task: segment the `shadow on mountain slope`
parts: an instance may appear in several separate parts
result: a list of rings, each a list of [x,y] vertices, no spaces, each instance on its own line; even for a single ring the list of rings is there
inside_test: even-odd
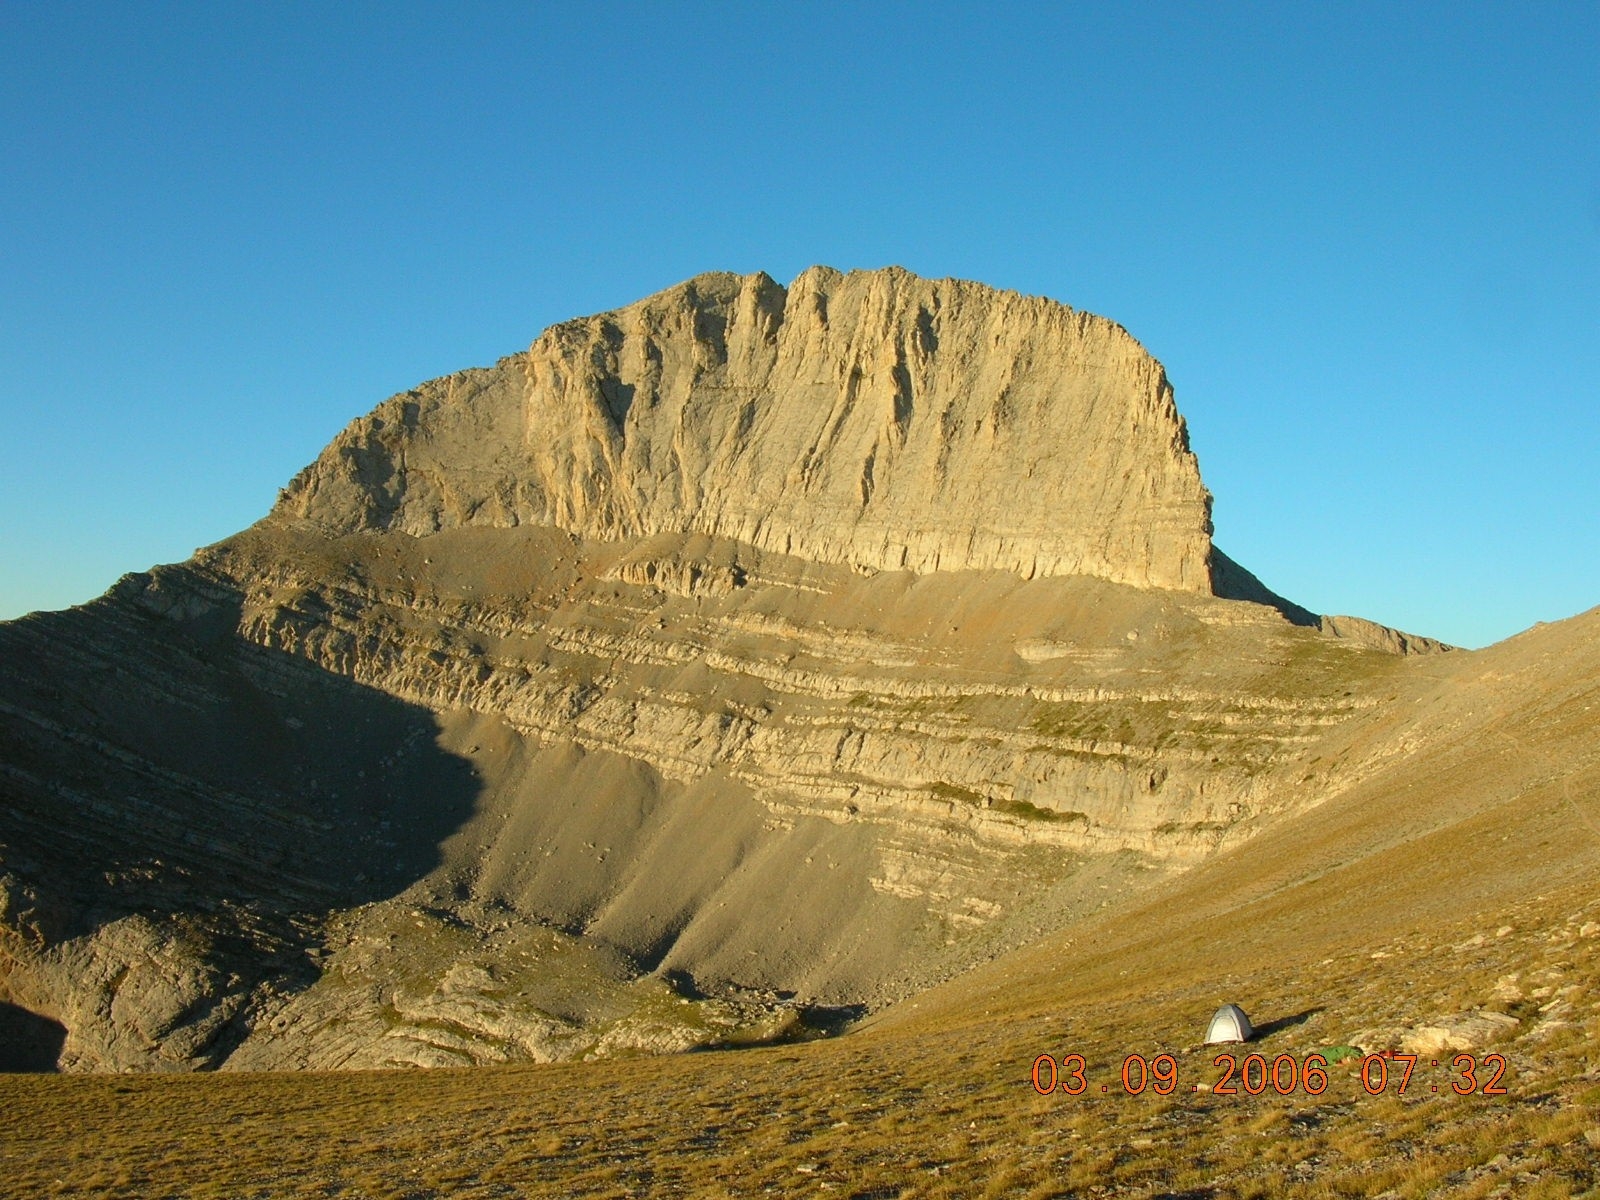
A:
[[[1317,614],[1277,594],[1267,587],[1251,572],[1237,563],[1213,544],[1210,554],[1210,564],[1213,592],[1219,598],[1253,603],[1273,608],[1292,624],[1312,628],[1320,628],[1322,620]]]
[[[60,1023],[0,1000],[0,1072],[53,1072],[66,1037],[66,1030]]]
[[[439,865],[439,846],[472,812],[480,788],[469,763],[439,748],[433,714],[238,637],[239,595],[179,568],[126,579],[101,600],[67,612],[33,615],[0,627],[0,999],[82,1035],[66,1051],[104,1068],[130,1065],[125,1025],[188,1065],[212,1064],[225,1055],[263,995],[309,982],[322,914],[394,895]],[[108,1023],[87,1045],[83,1020]],[[172,1035],[187,1024],[197,1026],[191,1038]]]

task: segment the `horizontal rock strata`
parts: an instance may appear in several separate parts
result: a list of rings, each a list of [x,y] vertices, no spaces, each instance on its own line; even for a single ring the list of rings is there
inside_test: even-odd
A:
[[[992,569],[1033,576],[1086,574],[1143,586],[1209,591],[1209,503],[1164,371],[1120,325],[1049,301],[953,280],[929,281],[898,270],[849,273],[815,267],[786,289],[764,275],[707,274],[624,309],[552,327],[523,355],[445,378],[394,398],[346,430],[287,490],[278,509],[339,533],[378,528],[420,536],[463,525],[541,525],[611,540],[665,533],[706,533],[815,561],[917,571]]]

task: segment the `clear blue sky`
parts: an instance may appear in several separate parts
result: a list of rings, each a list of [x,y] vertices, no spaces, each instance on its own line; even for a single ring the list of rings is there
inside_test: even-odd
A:
[[[623,304],[706,269],[765,270],[785,282],[810,264],[903,267],[1046,295],[1120,321],[1166,365],[1216,503],[1217,543],[1282,593],[1318,611],[1356,614],[1474,646],[1600,602],[1600,4],[569,4],[131,5],[9,2],[0,19],[0,617],[88,600],[125,571],[180,559],[262,516],[280,487],[350,419],[418,381],[517,351],[550,322]]]

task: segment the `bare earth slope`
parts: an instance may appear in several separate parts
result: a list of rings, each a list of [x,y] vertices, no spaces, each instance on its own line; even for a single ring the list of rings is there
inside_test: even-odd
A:
[[[400,395],[345,430],[261,523],[179,565],[128,578],[93,605],[0,626],[0,1016],[17,1025],[17,1058],[85,1070],[438,1065],[544,1060],[793,1036],[888,1003],[1151,885],[1329,795],[1362,787],[1410,744],[1406,714],[1451,657],[1397,655],[1435,645],[1361,622],[1324,623],[1273,595],[1210,546],[1207,498],[1161,369],[1119,327],[1048,302],[895,271],[841,274],[817,268],[785,290],[765,277],[704,276],[624,310],[552,328],[525,354]]]
[[[1146,994],[1155,975],[1172,991],[1196,981],[1212,989],[1247,972],[1278,971],[1301,980],[1296,990],[1312,997],[1324,958],[1389,943],[1395,961],[1367,968],[1389,978],[1393,1025],[1428,1017],[1402,999],[1424,987],[1439,987],[1450,958],[1436,931],[1465,923],[1492,938],[1515,911],[1543,912],[1547,896],[1578,904],[1592,900],[1600,859],[1600,608],[1562,622],[1533,629],[1483,651],[1433,658],[1404,685],[1392,704],[1327,740],[1294,819],[1273,821],[1236,847],[1107,914],[925,994],[880,1019],[885,1028],[907,1023],[963,1024],[998,1002],[1013,1017],[1054,1011],[1091,997]],[[1503,1008],[1516,997],[1495,997],[1482,985],[1459,998],[1467,1006]],[[1456,951],[1463,977],[1492,985],[1470,962],[1483,940]],[[1573,1005],[1544,1007],[1533,1019],[1571,1019]],[[1284,997],[1258,994],[1233,997],[1282,1009]],[[1358,1028],[1360,1016],[1345,1015],[1339,1034]]]
[[[264,1074],[202,1079],[0,1077],[0,1104],[29,1116],[8,1129],[2,1195],[448,1195],[452,1196],[839,1195],[929,1198],[1086,1195],[1146,1197],[1591,1196],[1599,1185],[1600,904],[1593,887],[1600,870],[1600,609],[1472,653],[1408,661],[1389,703],[1348,724],[1314,757],[1341,781],[1329,794],[1302,788],[1305,809],[1184,874],[884,1013],[843,1037],[817,1043],[634,1061],[427,1073]],[[1354,1057],[1328,1065],[1326,1089],[1217,1093],[1219,1050],[1300,1064],[1350,1045],[1421,1051],[1404,1095],[1400,1059],[1368,1091]],[[1199,1047],[1206,1018],[1223,999],[1245,1004],[1261,1034],[1251,1046]],[[1083,1056],[1082,1094],[1038,1094],[1030,1077],[1038,1055]],[[1148,1077],[1134,1096],[1122,1082],[1127,1056],[1173,1054],[1179,1085],[1163,1096]],[[1465,1052],[1475,1067],[1470,1083],[1454,1057]]]

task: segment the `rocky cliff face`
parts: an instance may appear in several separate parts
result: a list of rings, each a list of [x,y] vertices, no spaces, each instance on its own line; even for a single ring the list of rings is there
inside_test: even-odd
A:
[[[399,395],[345,431],[285,495],[278,509],[337,533],[384,529],[419,536],[458,526],[550,526],[601,539],[704,533],[815,561],[884,570],[998,570],[1028,577],[1083,574],[1144,586],[1209,591],[1210,505],[1163,370],[1119,325],[1051,302],[954,280],[928,281],[897,269],[849,274],[814,267],[785,289],[765,275],[707,274],[616,312],[555,326],[521,355]]]
[[[20,1057],[82,1070],[427,1065],[571,1057],[793,1035],[908,992],[1193,861],[1371,761],[1363,724],[1409,677],[1378,626],[1324,630],[1210,547],[1206,497],[1162,371],[1119,327],[1048,302],[894,271],[846,275],[814,269],[785,291],[764,276],[705,276],[618,312],[554,327],[525,354],[397,396],[343,432],[261,523],[179,566],[130,577],[93,605],[0,626],[0,1018],[39,1042]]]

